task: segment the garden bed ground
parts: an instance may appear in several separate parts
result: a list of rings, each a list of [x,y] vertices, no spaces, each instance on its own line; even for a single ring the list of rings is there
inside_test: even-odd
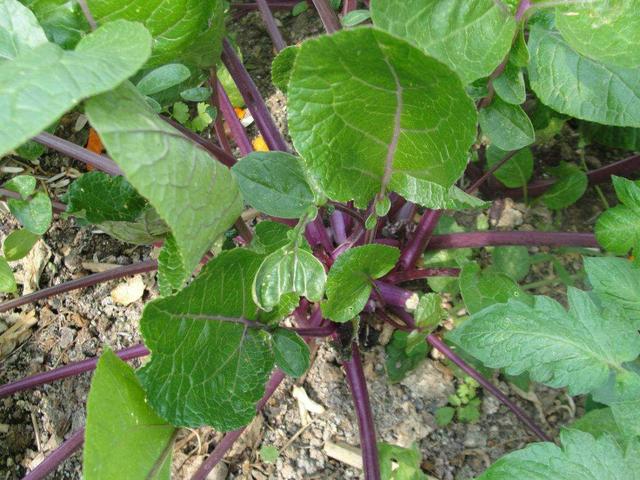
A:
[[[437,428],[434,416],[435,409],[446,404],[458,381],[439,358],[427,358],[411,376],[396,385],[388,384],[384,370],[384,344],[390,333],[382,329],[377,344],[365,351],[364,360],[378,433],[382,440],[407,446],[415,441],[421,448],[424,471],[441,480],[473,478],[501,455],[535,440],[508,410],[487,394],[481,393],[483,415],[476,424],[454,423],[445,428]],[[327,344],[319,349],[312,368],[301,383],[287,379],[229,455],[215,478],[293,479],[360,478],[361,471],[326,456],[326,443],[358,445],[358,432],[350,396],[334,350]],[[4,335],[0,350],[0,379],[3,383],[99,354],[105,344],[116,350],[139,342],[138,321],[144,303],[158,294],[154,274],[144,274],[132,280],[125,279],[55,297],[0,316],[0,332],[16,323],[34,326],[11,342]],[[0,479],[19,479],[72,433],[83,426],[90,373],[0,400]],[[34,288],[42,288],[88,274],[103,264],[129,264],[149,257],[151,249],[121,244],[105,235],[77,227],[72,220],[57,219],[35,252],[20,264]],[[599,203],[594,199],[555,215],[540,205],[529,206],[508,201],[495,204],[481,215],[506,228],[592,231]],[[232,25],[249,71],[265,95],[280,127],[284,127],[285,97],[270,85],[269,66],[274,53],[258,16],[252,13]],[[578,408],[563,391],[539,388],[525,396],[499,379],[498,386],[552,434],[574,417]],[[222,436],[207,428],[182,431],[174,455],[174,479],[188,478]],[[311,10],[295,18],[280,14],[285,39],[291,43],[321,32],[323,28]],[[567,127],[560,138],[537,151],[536,157],[550,163],[575,158],[575,138]],[[52,155],[43,159],[36,174],[47,178],[81,165]],[[78,452],[51,477],[80,479],[80,456]],[[262,463],[257,452],[265,444],[284,449],[274,465]],[[126,284],[125,293],[140,298],[125,307],[114,300],[113,288]],[[587,162],[593,167],[606,156],[622,158],[622,152],[588,151]],[[525,284],[549,278],[548,264],[539,264],[525,280]],[[580,268],[580,256],[567,253],[560,258],[571,272]],[[3,212],[0,227],[3,237],[17,226],[11,216]],[[546,286],[536,292],[562,297],[563,287]],[[475,228],[477,213],[459,215],[459,221]],[[5,158],[3,166],[19,166],[14,159]],[[312,403],[300,399],[305,391]],[[64,192],[64,184],[54,193]],[[71,121],[65,130],[71,133]]]

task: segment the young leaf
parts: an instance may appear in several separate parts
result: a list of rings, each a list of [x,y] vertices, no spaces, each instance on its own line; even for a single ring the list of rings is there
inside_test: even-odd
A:
[[[569,425],[571,429],[579,430],[585,432],[598,439],[606,435],[611,435],[620,445],[624,445],[626,438],[625,433],[621,430],[614,417],[611,408],[601,408],[590,411]]]
[[[34,14],[26,7],[16,0],[3,0],[0,4],[0,63],[5,60],[10,60],[21,54],[28,52],[29,50],[42,44],[48,43],[45,33],[39,24]]]
[[[519,105],[523,103],[526,99],[526,91],[523,73],[520,68],[510,61],[506,65],[503,73],[494,79],[492,83],[496,93],[501,99],[510,104]]]
[[[255,276],[252,292],[255,303],[262,309],[269,311],[275,306],[279,304],[282,296],[288,293],[294,293],[298,296],[302,296],[313,302],[319,302],[323,297],[325,284],[327,278],[323,264],[311,253],[296,243],[285,246],[266,257]]]
[[[28,175],[19,175],[14,177],[8,181],[3,185],[6,189],[20,194],[20,195],[24,200],[34,193],[37,183],[35,177]]]
[[[212,92],[211,88],[205,87],[194,87],[180,92],[181,98],[186,101],[197,102],[204,102],[210,99]]]
[[[283,92],[286,94],[288,90],[288,85],[295,60],[299,51],[299,46],[289,46],[282,50],[274,59],[272,63],[271,75],[273,84]]]
[[[427,475],[422,472],[421,467],[422,458],[420,450],[417,444],[413,443],[409,448],[405,448],[379,441],[378,446],[380,461],[381,478],[385,480],[428,480]]]
[[[489,75],[501,62],[509,51],[516,28],[516,24],[513,17],[503,6],[492,0],[451,0],[444,2],[437,0],[407,0],[400,2],[391,2],[387,0],[371,0],[371,8],[373,21],[376,26],[409,41],[448,66],[458,74],[465,84]]]
[[[503,273],[517,282],[522,280],[528,274],[531,264],[528,249],[523,246],[506,246],[502,247],[497,247],[493,250],[492,257],[492,263],[494,268],[499,272]]]
[[[632,69],[612,66],[582,56],[574,51],[551,25],[538,21],[531,27],[528,45],[531,53],[531,61],[528,68],[531,87],[542,102],[557,111],[577,118],[604,124],[620,126],[640,127],[640,79],[637,68]]]
[[[327,300],[322,303],[322,311],[325,316],[336,322],[346,322],[352,319],[361,312],[370,296],[373,288],[373,280],[384,276],[395,266],[400,254],[399,249],[379,244],[371,244],[349,249],[341,254],[332,266],[328,276],[326,290]]]
[[[284,247],[290,243],[289,235],[293,228],[281,223],[269,221],[264,221],[257,224],[255,228],[255,234],[250,247],[254,251],[261,254],[268,255]],[[310,248],[305,242],[305,248]]]
[[[191,75],[190,70],[185,65],[173,63],[164,65],[153,70],[146,74],[136,85],[137,89],[144,95],[151,95],[166,90],[187,80]]]
[[[436,422],[439,427],[443,427],[449,424],[453,420],[456,410],[452,407],[447,406],[443,407],[436,408],[435,414],[435,418]]]
[[[85,98],[112,89],[132,75],[143,65],[150,53],[151,37],[143,26],[125,21],[117,21],[101,27],[81,40],[74,51],[65,51],[50,43],[40,45],[20,55],[14,59],[0,64],[0,124],[6,126],[0,130],[0,156],[22,144],[40,132]]]
[[[146,402],[145,393],[131,368],[108,349],[100,357],[92,380],[87,402],[87,420],[83,460],[83,478],[90,480],[104,480],[116,478],[131,478],[170,479],[171,457],[175,428],[157,415]]]
[[[216,238],[229,228],[238,217],[243,207],[236,183],[229,170],[161,119],[147,106],[142,97],[131,84],[124,84],[115,90],[91,99],[86,103],[86,111],[91,123],[98,132],[112,157],[122,170],[131,184],[150,204],[171,229],[183,259],[184,271],[190,274]]]
[[[490,271],[482,271],[479,265],[475,263],[468,263],[463,267],[459,277],[460,290],[466,307],[469,313],[473,314],[497,303],[503,304],[512,299],[527,303],[527,296],[513,280],[507,276],[503,274]]]
[[[274,355],[268,335],[262,330],[250,327],[244,322],[257,319],[258,310],[251,296],[252,281],[264,257],[245,249],[235,249],[220,254],[206,265],[196,279],[183,290],[172,296],[152,301],[146,305],[140,324],[145,344],[152,351],[151,359],[138,373],[147,394],[150,405],[165,419],[176,425],[196,427],[207,424],[221,431],[234,430],[249,423],[255,415],[255,405],[264,393],[264,386],[274,365]]]
[[[479,121],[483,134],[490,138],[492,144],[501,149],[509,151],[513,150],[517,150],[535,142],[535,132],[531,121],[524,111],[520,106],[507,103],[499,98],[495,98],[489,106],[480,110],[479,117]]]
[[[607,251],[620,255],[626,255],[633,250],[636,255],[640,246],[640,205],[631,205],[633,206],[622,205],[618,205],[603,212],[598,218],[595,228],[595,233],[598,243]]]
[[[341,22],[344,27],[353,27],[362,23],[370,19],[371,17],[371,12],[367,9],[357,9],[349,12],[341,18]]]
[[[407,200],[430,209],[448,209],[457,210],[479,208],[484,208],[488,206],[487,202],[466,193],[462,190],[455,186],[447,188],[435,183],[408,176],[402,178],[398,178],[393,182],[394,190],[401,195]]]
[[[544,204],[551,209],[558,210],[570,206],[580,199],[585,192],[588,185],[588,179],[586,175],[577,165],[569,163],[563,162],[559,165],[548,169],[551,174],[558,178],[558,179],[544,194],[541,198]]]
[[[562,447],[549,442],[531,444],[525,448],[503,456],[481,475],[477,480],[543,479],[581,480],[590,479],[633,480],[637,479],[633,457],[625,453],[612,437],[605,435],[596,440],[590,434],[576,430],[563,430],[560,435]]]
[[[633,360],[640,354],[640,335],[622,310],[609,308],[601,310],[595,305],[586,292],[568,286],[568,299],[570,308],[568,312],[556,301],[548,297],[537,296],[533,307],[511,299],[507,304],[496,304],[475,314],[451,333],[451,339],[486,365],[493,368],[504,368],[508,374],[516,375],[528,370],[532,380],[557,388],[567,386],[571,395],[586,393],[595,390],[607,381],[611,372],[622,369],[622,363]]]
[[[456,181],[466,166],[469,146],[474,142],[476,127],[476,114],[473,102],[466,94],[458,78],[446,67],[407,43],[384,32],[368,28],[358,28],[312,39],[303,43],[295,61],[289,84],[289,126],[294,145],[307,165],[315,183],[319,184],[329,198],[338,201],[355,200],[356,206],[364,208],[377,194],[386,193],[407,182],[407,176],[429,181],[448,188]]]
[[[272,338],[276,365],[284,372],[288,375],[297,378],[303,375],[309,367],[310,359],[309,347],[298,334],[290,330],[282,328],[277,328],[272,334]]]
[[[86,19],[78,2],[61,0],[21,0],[21,2],[33,12],[46,33],[47,38],[64,49],[73,49],[81,39],[89,31],[90,27]]]
[[[393,335],[390,343],[385,348],[386,357],[385,364],[387,374],[391,383],[396,383],[405,378],[407,374],[418,366],[426,357],[428,350],[427,342],[422,342],[414,348],[407,354],[408,333],[400,330],[396,330]]]
[[[158,267],[157,280],[159,292],[163,296],[168,296],[174,294],[182,288],[189,275],[184,269],[183,260],[173,235],[168,235],[163,245],[158,258]]]
[[[259,451],[260,457],[264,463],[274,464],[279,456],[279,451],[275,446],[271,445],[263,445]]]
[[[494,174],[497,179],[506,186],[510,188],[517,188],[526,185],[529,181],[533,172],[533,156],[530,148],[524,148],[518,152],[498,169]],[[499,148],[494,145],[490,145],[486,150],[487,166],[490,167],[497,163],[501,160],[509,153]]]
[[[620,0],[619,1],[574,3],[570,5],[563,5],[556,7],[556,24],[564,39],[573,49],[581,54],[606,64],[629,68],[640,67],[640,52],[637,47],[640,43],[640,0]]]
[[[45,192],[38,192],[28,200],[8,199],[7,203],[11,212],[22,224],[29,231],[37,235],[43,235],[48,229],[51,224],[52,218],[52,206],[51,201]]]
[[[299,218],[305,215],[315,204],[314,194],[308,183],[299,158],[287,153],[273,151],[275,152],[252,152],[232,167],[232,171],[235,175],[244,200],[258,210],[272,216],[284,218]]]
[[[7,236],[4,242],[3,249],[4,255],[7,261],[16,261],[26,256],[34,245],[39,240],[40,236],[33,233],[26,229],[20,229],[12,232]]]
[[[620,258],[602,257],[584,257],[584,267],[591,285],[600,298],[608,302],[613,302],[622,306],[629,317],[640,327],[640,295],[640,268],[628,260]]]
[[[13,272],[7,261],[4,257],[0,256],[0,292],[8,293],[12,293],[17,291],[17,287]]]
[[[128,0],[87,0],[88,6],[99,25],[111,23],[118,19],[123,19],[144,24],[154,38],[154,46],[153,53],[147,64],[149,66],[158,66],[176,60],[182,53],[198,47],[197,42],[200,36],[209,32],[209,24],[210,18],[217,26],[221,21],[217,18],[222,10],[220,7],[221,1],[205,2],[198,0],[146,0],[142,4],[133,3]],[[216,50],[216,43],[208,43],[208,48]],[[221,28],[217,27],[218,33]]]

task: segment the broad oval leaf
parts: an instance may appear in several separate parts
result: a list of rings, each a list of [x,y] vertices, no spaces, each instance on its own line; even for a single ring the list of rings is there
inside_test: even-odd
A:
[[[26,229],[21,229],[11,232],[5,239],[3,246],[4,255],[7,261],[15,261],[25,257],[40,238],[40,236]]]
[[[529,148],[524,148],[515,154],[494,172],[494,176],[502,183],[509,188],[516,188],[526,185],[530,180],[533,173],[533,164],[534,164],[532,152]],[[491,144],[486,150],[487,166],[490,167],[502,160],[509,152],[503,150]]]
[[[64,49],[73,49],[81,39],[91,29],[81,9],[79,2],[71,0],[19,0],[33,12],[50,40]]]
[[[298,245],[288,245],[270,254],[265,258],[255,276],[252,292],[254,300],[259,307],[268,311],[280,303],[282,296],[288,293],[294,293],[314,302],[320,301],[323,297],[326,280],[326,275],[323,264],[310,252]]]
[[[586,174],[577,165],[569,163],[563,162],[559,165],[548,169],[551,174],[555,176],[557,180],[543,195],[541,199],[546,206],[551,209],[557,210],[568,207],[580,199],[586,191],[588,184],[588,179]]]
[[[637,480],[636,472],[637,464],[634,456],[638,454],[629,451],[625,452],[617,442],[609,434],[596,439],[588,433],[577,430],[563,430],[560,435],[562,448],[550,442],[532,444],[523,449],[507,454],[498,460],[476,480],[508,480],[519,479],[536,480],[541,479],[584,480]]]
[[[516,29],[516,23],[506,6],[493,0],[405,0],[399,3],[387,0],[371,0],[372,19],[375,25],[416,45],[432,56],[446,64],[460,76],[465,84],[489,75],[501,62],[509,51]]]
[[[474,142],[476,130],[476,114],[474,104],[465,92],[458,77],[446,67],[409,44],[384,32],[369,28],[357,28],[303,42],[295,61],[288,88],[289,129],[293,142],[315,180],[330,199],[341,201],[355,200],[357,206],[364,207],[377,194],[384,194],[391,184],[411,177],[436,183],[448,188],[457,180],[466,166],[469,146]]]
[[[557,388],[567,386],[571,395],[587,393],[595,390],[606,382],[613,371],[622,371],[622,363],[635,359],[640,353],[640,334],[621,309],[598,309],[587,293],[568,286],[568,299],[570,308],[568,312],[556,301],[548,297],[535,297],[535,303],[532,307],[511,299],[507,304],[496,304],[475,314],[451,333],[451,339],[469,353],[491,368],[504,368],[507,374],[516,375],[528,371],[532,380]]]
[[[142,25],[125,21],[117,21],[101,27],[81,40],[74,51],[65,51],[51,43],[40,45],[11,60],[0,64],[0,124],[5,126],[0,131],[0,156],[20,145],[43,130],[58,118],[85,98],[113,89],[133,74],[144,64],[150,53],[151,37]]]
[[[219,14],[221,10],[221,0],[216,0],[205,2],[198,0],[146,0],[142,2],[132,2],[128,0],[87,0],[88,6],[99,25],[107,24],[119,19],[140,22],[144,24],[154,38],[154,45],[153,52],[147,66],[158,66],[179,58],[184,52],[188,53],[191,48],[202,48],[197,42],[200,36],[205,34],[220,37],[223,28],[220,24]],[[217,29],[209,34],[209,22],[212,17]],[[214,51],[218,48],[216,43],[208,42],[207,48]]]
[[[37,182],[34,176],[28,175],[17,175],[6,182],[3,186],[7,189],[14,192],[19,193],[22,198],[25,199],[31,195],[35,190]]]
[[[88,480],[133,479],[147,478],[157,480],[170,479],[172,446],[175,427],[161,419],[147,404],[144,391],[131,368],[111,351],[106,349],[98,361],[87,400],[87,419],[83,459],[83,478]]]
[[[17,287],[13,272],[6,259],[0,256],[0,292],[11,293],[16,291]]]
[[[556,10],[556,24],[563,37],[573,49],[583,55],[608,64],[629,68],[640,67],[640,61],[640,14],[640,0],[608,0],[607,1],[575,2],[571,4],[558,6]]]
[[[180,84],[191,76],[190,70],[185,65],[174,63],[164,65],[153,70],[146,74],[136,85],[137,89],[144,95],[152,95],[163,91]]]
[[[507,103],[499,98],[495,98],[490,105],[480,110],[479,116],[479,120],[482,131],[491,141],[492,145],[506,151],[517,150],[535,142],[535,132],[530,119],[520,106]]]
[[[146,305],[141,321],[141,329],[145,344],[152,351],[151,359],[140,371],[139,376],[149,398],[150,405],[165,419],[176,425],[194,427],[208,424],[221,431],[234,430],[249,423],[255,415],[255,406],[264,393],[264,386],[274,365],[274,356],[268,336],[264,331],[249,327],[244,321],[257,319],[258,309],[252,299],[251,291],[253,279],[264,257],[245,249],[235,249],[223,253],[208,263],[196,279],[183,290],[172,296],[152,301]]]
[[[595,235],[598,242],[605,250],[620,255],[628,255],[632,250],[637,253],[640,246],[640,209],[633,209],[623,205],[619,205],[612,208],[608,209],[599,216],[595,228]]]
[[[276,365],[286,374],[297,378],[303,375],[309,367],[310,361],[310,354],[309,347],[299,335],[294,331],[283,328],[277,328],[272,334],[272,338]]]
[[[378,244],[370,244],[349,249],[340,255],[332,266],[329,272],[326,289],[327,300],[322,303],[322,311],[325,316],[336,322],[346,322],[351,320],[362,311],[373,289],[373,280],[380,278],[393,269],[401,252],[396,248]]]
[[[531,87],[542,102],[557,111],[581,119],[609,125],[621,126],[640,127],[640,70],[611,66],[582,56],[573,50],[555,29],[541,21],[531,27],[528,45],[531,53],[531,59],[528,70]]]
[[[149,108],[143,98],[131,84],[125,84],[115,90],[90,99],[86,104],[86,111],[91,123],[98,132],[112,158],[124,172],[127,179],[150,204],[171,229],[182,257],[185,273],[190,274],[216,238],[232,225],[241,212],[242,204],[235,180],[228,169],[165,122]]]
[[[40,26],[34,14],[26,7],[16,0],[2,0],[0,3],[0,63],[4,60],[10,60],[27,51],[42,44],[49,43],[44,31]]]
[[[43,192],[38,192],[28,200],[8,199],[7,203],[11,212],[21,223],[29,231],[37,235],[43,235],[49,229],[52,219],[52,204],[47,194]]]
[[[314,193],[308,183],[299,158],[284,152],[253,152],[245,157],[233,166],[232,171],[237,179],[240,190],[245,201],[258,210],[268,215],[283,218],[299,218],[305,215],[316,203]]]
[[[506,275],[498,272],[490,271],[482,271],[479,265],[475,263],[468,263],[462,269],[459,279],[460,290],[467,310],[471,315],[478,312],[494,304],[503,304],[512,299],[522,302],[528,302],[527,296],[520,288],[517,283]]]
[[[523,71],[510,60],[506,65],[504,70],[498,77],[493,80],[492,84],[496,93],[501,99],[510,104],[519,105],[525,102],[526,98],[526,92]]]

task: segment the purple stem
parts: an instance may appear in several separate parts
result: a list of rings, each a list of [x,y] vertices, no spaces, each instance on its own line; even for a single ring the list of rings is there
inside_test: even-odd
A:
[[[0,188],[0,197],[5,198],[11,198],[19,200],[22,200],[22,196],[18,193],[13,191],[2,188]],[[54,212],[59,213],[66,211],[67,206],[63,203],[59,202],[55,200],[51,200],[52,206]]]
[[[157,269],[157,260],[147,260],[145,261],[136,263],[85,276],[81,278],[43,289],[0,304],[0,312],[5,312],[14,308],[52,296],[71,291],[77,289],[84,288],[108,281],[128,276],[152,271]]]
[[[330,34],[340,30],[342,27],[339,19],[335,11],[331,7],[328,0],[313,0],[313,3],[318,13],[327,33]]]
[[[519,151],[518,150],[507,153],[501,160],[497,162],[493,165],[478,179],[468,188],[466,190],[466,194],[473,194],[477,190],[501,167],[509,160],[515,156]]]
[[[227,94],[222,85],[219,81],[216,81],[216,92],[217,92],[220,110],[230,131],[232,137],[239,149],[242,156],[246,156],[253,151],[253,147],[247,134],[236,114],[232,104]]]
[[[454,277],[458,276],[460,272],[460,268],[426,268],[424,269],[419,269],[404,271],[400,271],[394,272],[386,276],[383,280],[388,283],[393,284],[417,280],[432,277],[436,277],[449,276]]]
[[[217,113],[213,123],[213,131],[218,139],[220,145],[224,151],[232,155],[232,149],[224,129],[223,117],[220,108],[220,101],[216,86],[218,81],[217,72],[216,68],[211,68],[208,80],[208,83],[211,90],[210,101],[211,105],[216,108]]]
[[[306,226],[305,235],[311,246],[321,245],[327,253],[333,251],[333,245],[322,220],[320,210],[314,220]]]
[[[552,232],[509,231],[505,232],[497,231],[487,231],[485,232],[473,232],[446,234],[433,236],[428,246],[429,250],[460,248],[479,248],[489,246],[514,246],[518,245],[531,246],[566,246],[600,248],[593,233]]]
[[[336,209],[330,216],[329,220],[333,234],[335,244],[341,244],[345,242],[347,238],[346,226],[345,221],[345,214],[342,212]]]
[[[399,262],[399,266],[401,270],[409,270],[414,268],[420,256],[425,249],[430,240],[434,230],[442,213],[440,210],[426,210],[421,218],[416,231],[414,235],[402,251]]]
[[[33,388],[40,385],[51,383],[58,380],[90,371],[95,369],[98,359],[98,357],[71,363],[67,365],[53,370],[32,375],[23,379],[0,386],[0,398],[6,397],[17,392]],[[131,347],[115,352],[122,360],[129,360],[150,354],[148,350],[143,344],[138,344]]]
[[[531,6],[531,4],[530,0],[521,0],[519,4],[516,12],[515,17],[516,22],[518,22],[523,19],[524,16],[527,11]]]
[[[32,140],[45,146],[53,149],[69,157],[90,165],[99,170],[112,175],[123,175],[123,173],[113,160],[106,156],[97,154],[75,144],[47,132],[42,132],[34,137]]]
[[[381,298],[386,304],[404,308],[415,308],[415,305],[411,305],[416,301],[417,294],[413,292],[389,283],[377,280],[378,281],[374,281],[374,288]]]
[[[356,9],[357,9],[357,0],[344,0],[343,3],[342,15],[344,16],[345,15]]]
[[[257,126],[270,150],[288,151],[287,145],[283,137],[277,127],[258,89],[228,40],[224,38],[223,45],[222,59],[230,74],[237,86],[245,101],[247,106],[251,112]]]
[[[353,400],[359,427],[360,439],[365,477],[365,480],[380,480],[381,476],[376,439],[375,427],[365,377],[362,366],[362,362],[358,346],[355,342],[352,345],[352,355],[350,359],[343,364]]]
[[[301,1],[299,0],[267,0],[270,8],[273,9],[287,10],[291,9]],[[258,3],[232,3],[231,6],[232,9],[243,10],[254,10],[258,9]]]
[[[81,447],[84,441],[84,427],[71,436],[49,455],[36,467],[23,478],[23,480],[41,480],[51,473],[62,463],[76,451]]]
[[[337,326],[334,322],[328,325],[323,327],[317,327],[301,328],[289,329],[295,332],[299,335],[303,337],[312,338],[320,338],[329,336],[335,333]]]
[[[478,372],[465,362],[442,341],[439,337],[434,334],[427,335],[427,342],[442,353],[446,357],[466,373],[473,378],[506,406],[537,436],[543,441],[552,441],[535,423],[530,417],[496,387]]]
[[[270,8],[266,0],[256,0],[261,15],[274,46],[275,50],[279,52],[287,46],[276,23]]]

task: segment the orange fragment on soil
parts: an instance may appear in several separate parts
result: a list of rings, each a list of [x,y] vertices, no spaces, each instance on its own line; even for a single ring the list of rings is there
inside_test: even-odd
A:
[[[244,118],[246,114],[246,110],[239,107],[234,107],[234,110],[238,119],[242,119]]]

